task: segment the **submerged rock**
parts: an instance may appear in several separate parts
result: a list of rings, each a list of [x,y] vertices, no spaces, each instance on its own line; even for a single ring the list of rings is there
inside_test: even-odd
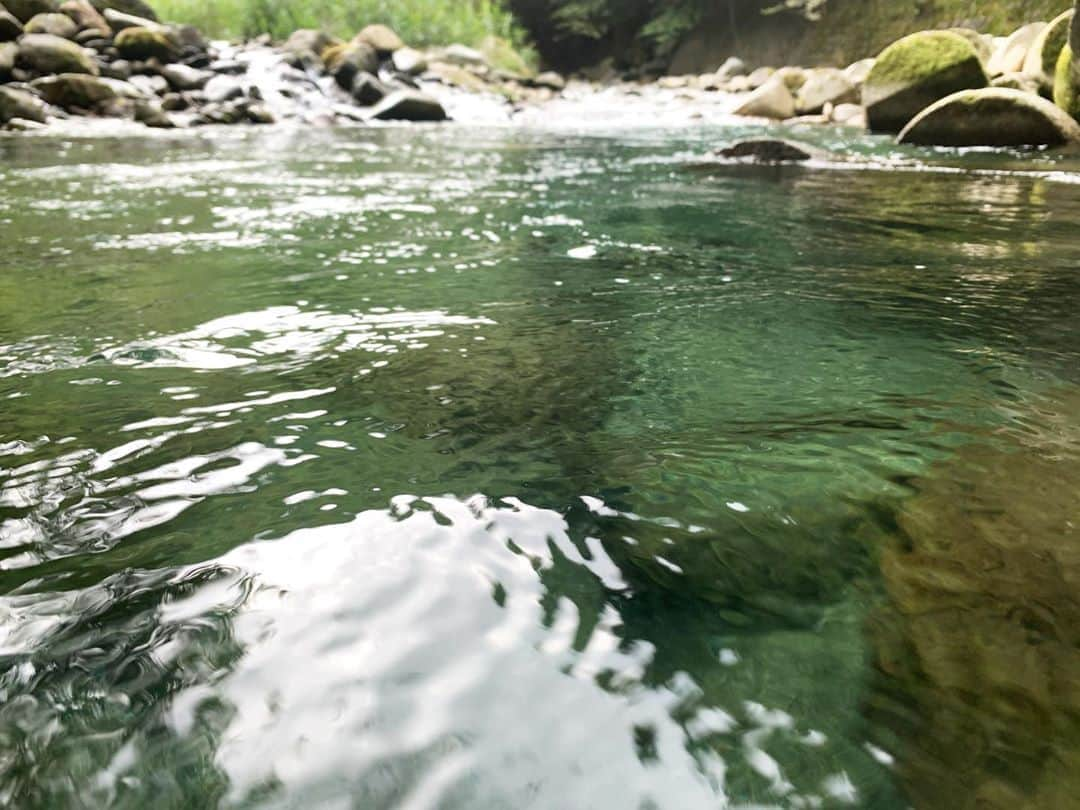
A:
[[[370,117],[377,120],[401,120],[421,122],[437,122],[447,120],[446,111],[438,100],[421,92],[405,90],[393,93],[380,102],[370,113]]]
[[[215,76],[214,72],[193,68],[187,65],[177,63],[164,66],[161,70],[161,76],[166,79],[170,86],[180,91],[201,89]]]
[[[95,7],[104,14],[109,10],[136,16],[154,22],[158,22],[158,16],[152,7],[144,0],[90,0]]]
[[[985,87],[989,82],[977,53],[969,40],[952,31],[925,31],[908,36],[891,45],[878,57],[863,86],[862,94],[870,129],[882,132],[898,132],[922,110],[937,101],[957,91]]]
[[[91,55],[79,45],[51,34],[27,34],[19,42],[18,64],[31,70],[44,74],[73,73],[82,73],[98,75],[99,69]]]
[[[747,160],[752,162],[768,164],[804,162],[820,156],[821,152],[813,147],[793,141],[778,139],[753,139],[739,142],[731,146],[716,151],[718,155],[730,159]]]
[[[1058,145],[1080,141],[1080,125],[1053,104],[1037,95],[1006,88],[985,88],[958,92],[930,106],[913,119],[900,134],[898,142],[911,144],[949,146],[1019,146]]]
[[[735,111],[737,115],[769,118],[782,120],[793,117],[796,112],[796,103],[795,98],[782,76],[776,74],[763,85],[749,95]]]
[[[14,119],[20,119],[34,121],[40,123],[45,123],[47,119],[48,109],[44,103],[32,93],[10,87],[0,86],[0,122],[7,123]]]
[[[1041,93],[1052,98],[1057,62],[1062,50],[1068,42],[1069,28],[1075,13],[1070,9],[1057,17],[1046,26],[1032,44],[1026,56],[1022,71],[1038,79]]]

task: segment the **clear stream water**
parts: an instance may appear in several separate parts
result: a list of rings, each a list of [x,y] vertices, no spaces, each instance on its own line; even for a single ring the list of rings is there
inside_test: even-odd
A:
[[[235,132],[140,139],[10,139],[0,142],[0,797],[5,807],[693,810],[700,808],[1068,808],[1080,793],[1080,329],[1080,160],[1042,155],[901,151],[886,141],[829,130],[803,135],[881,165],[685,168],[746,130],[704,126],[579,132],[534,127]]]

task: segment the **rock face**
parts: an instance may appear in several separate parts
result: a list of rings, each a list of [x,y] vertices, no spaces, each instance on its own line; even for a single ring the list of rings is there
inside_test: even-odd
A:
[[[101,103],[116,98],[117,94],[109,81],[85,74],[62,74],[38,79],[31,84],[34,91],[51,104],[68,109],[92,110]]]
[[[879,56],[867,78],[862,91],[870,128],[881,132],[899,132],[919,112],[940,99],[960,90],[986,87],[988,79],[973,45],[964,37],[949,31],[925,31],[908,36],[891,45]]]
[[[80,73],[98,75],[99,71],[98,66],[87,51],[74,43],[51,34],[27,34],[19,42],[18,64],[41,74]]]
[[[47,109],[44,103],[34,95],[28,92],[8,87],[0,87],[0,122],[6,123],[14,119],[21,119],[44,123],[47,118]]]
[[[806,80],[796,95],[796,113],[800,115],[815,115],[821,113],[826,104],[852,103],[858,100],[858,91],[854,83],[846,76],[844,71],[833,68],[821,68],[808,72]]]
[[[1026,56],[1022,72],[1036,77],[1040,85],[1040,92],[1049,97],[1053,95],[1054,77],[1059,56],[1068,41],[1069,29],[1074,13],[1070,10],[1058,16],[1045,27],[1032,44]]]
[[[142,27],[130,27],[123,30],[115,37],[114,44],[117,50],[123,58],[130,60],[138,60],[157,59],[162,62],[172,62],[179,56],[179,49],[163,31]]]
[[[392,29],[384,25],[377,24],[367,26],[358,33],[353,41],[366,44],[373,48],[381,58],[389,57],[394,52],[405,47],[405,43]]]
[[[782,77],[775,75],[760,87],[751,93],[735,111],[737,115],[769,118],[774,119],[786,119],[794,116],[796,111],[795,98]]]
[[[414,91],[400,91],[392,94],[379,103],[371,112],[370,117],[377,120],[401,120],[423,122],[445,121],[448,117],[442,105],[435,99],[425,94]]]
[[[1080,125],[1053,104],[1036,95],[1006,88],[985,88],[958,92],[933,104],[913,119],[899,136],[900,143],[946,146],[1035,146],[1080,143]]]

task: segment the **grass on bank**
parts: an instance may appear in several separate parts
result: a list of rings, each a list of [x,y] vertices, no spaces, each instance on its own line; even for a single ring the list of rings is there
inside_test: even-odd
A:
[[[496,36],[522,47],[526,42],[526,35],[500,0],[150,0],[160,18],[173,22],[193,24],[212,38],[237,39],[269,33],[276,39],[283,39],[298,28],[317,28],[347,39],[368,24],[381,23],[391,26],[408,44],[420,47],[458,42],[473,46],[490,36]]]

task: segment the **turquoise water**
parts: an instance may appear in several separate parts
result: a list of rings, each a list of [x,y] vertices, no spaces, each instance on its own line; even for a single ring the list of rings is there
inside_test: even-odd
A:
[[[686,169],[737,131],[645,129],[619,134],[450,128],[83,141],[0,141],[0,672],[0,801],[11,807],[587,809],[1069,807],[1080,753],[1076,596],[1080,432],[1077,242],[1080,161],[1004,154],[898,152],[884,142],[827,131],[812,138],[892,165]]]

